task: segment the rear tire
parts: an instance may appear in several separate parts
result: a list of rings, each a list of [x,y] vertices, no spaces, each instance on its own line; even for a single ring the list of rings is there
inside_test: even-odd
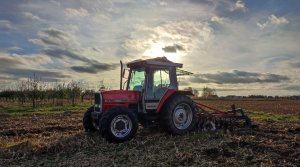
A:
[[[111,108],[106,112],[104,113],[100,121],[100,132],[103,137],[106,138],[107,141],[112,142],[120,143],[125,141],[130,140],[136,135],[138,127],[138,120],[136,114],[133,112],[128,110],[128,108],[124,107],[113,107],[115,108]]]
[[[252,126],[252,122],[250,118],[249,117],[245,115],[245,121],[244,125],[246,128],[250,128]]]
[[[93,120],[91,116],[92,111],[93,113],[94,107],[90,107],[84,114],[83,119],[83,126],[86,132],[94,132],[96,129],[93,123]]]
[[[196,107],[192,100],[186,96],[185,95],[177,94],[170,98],[166,103],[161,111],[161,120],[160,122],[163,127],[163,129],[172,134],[179,135],[183,135],[189,132],[194,128],[195,124],[197,121],[196,111]]]

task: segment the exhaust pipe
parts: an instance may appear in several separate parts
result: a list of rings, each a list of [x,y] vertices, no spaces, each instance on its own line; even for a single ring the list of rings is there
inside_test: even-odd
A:
[[[120,71],[120,90],[122,90],[122,86],[123,72],[123,64],[121,60],[120,61],[121,68]]]

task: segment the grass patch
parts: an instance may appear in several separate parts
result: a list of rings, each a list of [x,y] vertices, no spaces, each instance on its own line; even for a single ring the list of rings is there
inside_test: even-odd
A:
[[[256,120],[270,121],[281,122],[300,122],[300,117],[298,116],[287,114],[275,114],[267,112],[257,111],[247,111],[246,113],[251,119]]]
[[[54,112],[71,111],[80,111],[85,110],[91,105],[87,104],[80,104],[82,105],[70,106],[53,106],[41,107],[33,108],[29,106],[11,106],[0,109],[0,113],[6,113],[15,115],[22,114],[42,113],[49,113]]]

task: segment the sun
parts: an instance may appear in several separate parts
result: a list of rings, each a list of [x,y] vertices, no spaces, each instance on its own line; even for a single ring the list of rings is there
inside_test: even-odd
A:
[[[166,58],[174,62],[178,62],[180,61],[179,59],[180,55],[179,57],[178,53],[174,52],[166,52],[161,48],[164,48],[166,45],[163,43],[153,43],[150,48],[145,51],[143,55],[145,56],[152,57],[168,57]]]

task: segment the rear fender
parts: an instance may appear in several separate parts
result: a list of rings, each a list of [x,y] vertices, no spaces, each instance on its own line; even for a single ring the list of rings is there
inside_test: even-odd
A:
[[[178,94],[188,95],[192,95],[194,94],[190,91],[184,91],[172,89],[168,89],[166,93],[164,95],[159,102],[156,112],[159,113],[161,109],[167,100],[173,96],[173,95]]]

